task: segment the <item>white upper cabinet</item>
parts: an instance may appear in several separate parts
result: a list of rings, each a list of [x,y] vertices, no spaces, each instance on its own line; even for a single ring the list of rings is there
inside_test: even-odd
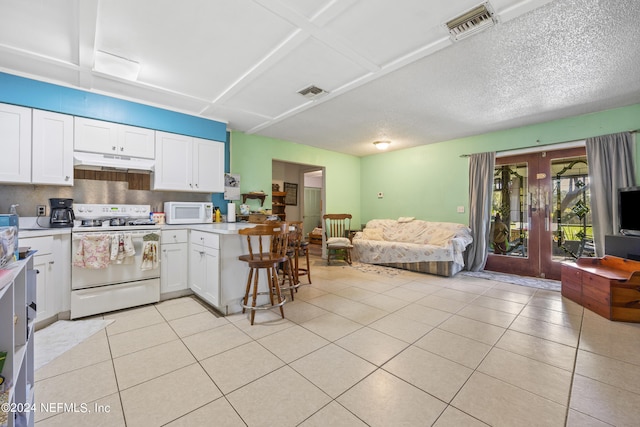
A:
[[[155,170],[153,176],[153,190],[165,190],[199,192],[224,192],[224,143],[157,131],[156,136],[156,153]]]
[[[31,183],[31,119],[32,109],[4,104],[0,104],[0,152],[2,152],[2,165],[0,168],[0,182],[15,183]]]
[[[80,151],[153,159],[155,155],[154,131],[149,129],[141,128],[79,117],[75,117],[75,136],[74,149]]]
[[[32,159],[32,183],[37,184],[73,186],[73,116],[39,110],[33,110]]]
[[[201,139],[193,138],[193,178],[196,191],[217,192],[224,192],[224,143]]]

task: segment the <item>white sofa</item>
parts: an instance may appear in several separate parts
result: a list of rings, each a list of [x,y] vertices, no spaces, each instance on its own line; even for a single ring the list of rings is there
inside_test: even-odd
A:
[[[363,231],[356,233],[353,239],[353,246],[352,255],[355,261],[366,263],[388,266],[450,277],[463,269],[464,265],[464,252],[468,245],[472,243],[471,230],[466,225],[446,222],[432,222],[401,217],[397,220],[387,219],[378,219],[370,220]]]

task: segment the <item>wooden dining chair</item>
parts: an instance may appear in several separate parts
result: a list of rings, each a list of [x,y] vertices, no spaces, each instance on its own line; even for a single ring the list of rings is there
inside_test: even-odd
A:
[[[259,224],[254,227],[239,230],[239,234],[247,237],[248,254],[239,256],[239,260],[247,263],[250,268],[242,305],[244,314],[246,309],[251,310],[250,321],[253,326],[255,317],[255,311],[261,309],[270,309],[274,307],[279,307],[283,319],[284,317],[283,306],[286,302],[286,297],[282,295],[278,275],[279,266],[289,262],[287,254],[288,246],[289,227],[286,223]],[[263,269],[266,273],[267,290],[259,292],[259,271]],[[258,295],[269,295],[270,305],[257,305]],[[289,282],[293,285],[293,277],[289,270]],[[253,295],[249,306],[249,294]]]
[[[335,257],[341,256],[348,264],[352,263],[351,255],[352,243],[352,237],[350,233],[352,214],[325,214],[323,217],[326,243],[327,257],[327,263],[329,266],[332,255]]]

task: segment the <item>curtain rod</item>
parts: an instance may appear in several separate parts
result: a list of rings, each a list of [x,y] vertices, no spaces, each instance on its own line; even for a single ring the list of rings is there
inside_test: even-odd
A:
[[[569,145],[577,143],[584,142],[587,138],[581,139],[555,143],[519,148],[521,149],[505,150],[495,152],[497,156],[501,154],[504,155],[513,152],[524,150],[534,150],[532,152],[539,151],[538,148],[541,148],[553,146],[565,148],[561,146]],[[469,157],[473,154],[478,154],[476,153],[469,154],[462,154],[458,157],[465,158]],[[626,131],[633,134],[640,131],[640,129]],[[570,148],[572,147],[567,146],[566,148]],[[539,140],[535,141],[539,143]]]

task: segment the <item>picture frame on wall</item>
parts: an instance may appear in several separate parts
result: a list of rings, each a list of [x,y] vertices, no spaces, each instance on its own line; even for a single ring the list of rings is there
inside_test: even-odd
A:
[[[297,196],[298,184],[296,183],[290,183],[284,182],[284,190],[286,193],[285,200],[285,204],[288,205],[297,205]]]

